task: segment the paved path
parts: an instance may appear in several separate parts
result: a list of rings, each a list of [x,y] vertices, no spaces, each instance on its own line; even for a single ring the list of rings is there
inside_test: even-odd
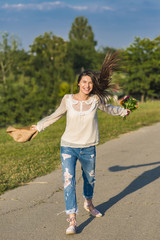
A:
[[[63,194],[61,169],[57,170],[50,174],[36,179],[32,182],[26,185],[7,192],[0,196],[0,240],[52,240],[75,239],[88,240],[92,239],[115,240],[160,240],[160,143],[160,123],[148,127],[144,127],[134,132],[128,133],[97,147],[96,184],[94,202],[97,207],[104,215],[102,218],[97,219],[92,217],[83,209],[82,182],[80,165],[77,166],[77,194],[79,211],[78,218],[78,234],[71,236],[65,236],[65,230],[68,225],[65,219]]]

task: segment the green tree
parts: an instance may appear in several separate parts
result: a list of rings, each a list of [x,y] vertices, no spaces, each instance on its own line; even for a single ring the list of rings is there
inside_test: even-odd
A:
[[[24,106],[21,112],[20,108],[21,110],[21,105],[23,106],[22,102],[24,101],[26,95],[25,91],[26,85],[26,81],[23,81],[23,64],[25,60],[28,56],[26,52],[22,49],[19,49],[19,43],[16,38],[15,38],[7,33],[3,33],[1,36],[0,49],[0,126],[5,126],[6,124],[13,123],[21,121],[22,117],[17,117],[19,111],[19,115],[21,114],[25,118],[24,110]]]
[[[94,39],[94,34],[92,30],[92,28],[88,23],[88,22],[87,18],[80,16],[81,17],[76,17],[72,25],[71,29],[69,33],[68,56],[69,61],[71,62],[75,73],[75,76],[80,73],[83,69],[95,69],[96,65],[96,54],[95,47],[97,43]]]
[[[141,101],[143,101],[148,97],[152,97],[156,96],[156,91],[154,87],[150,87],[153,86],[155,82],[155,79],[159,78],[157,74],[158,68],[160,66],[157,60],[159,60],[155,56],[155,47],[156,45],[154,39],[152,42],[151,40],[147,38],[141,39],[138,37],[136,37],[133,44],[130,45],[126,50],[122,52],[122,54],[124,61],[126,72],[126,78],[122,78],[121,84],[126,93],[132,95],[141,96]],[[153,62],[155,62],[156,68],[156,70],[153,64]]]
[[[12,71],[18,69],[16,65],[18,64],[19,53],[22,52],[18,49],[19,47],[19,43],[15,36],[10,36],[9,33],[5,32],[6,33],[2,33],[0,37],[1,41],[0,42],[0,84],[1,84],[5,87],[7,87],[7,78]]]
[[[37,91],[36,93],[40,111],[41,111],[41,116],[48,114],[48,111],[53,111],[59,99],[58,93],[59,86],[61,82],[65,80],[64,77],[66,70],[65,68],[66,62],[67,43],[61,38],[56,36],[51,32],[39,36],[35,39],[33,43],[30,47],[30,60],[28,65],[28,69],[26,71],[27,76],[31,76],[35,79],[37,87]]]
[[[151,58],[152,64],[152,71],[150,75],[150,81],[151,79],[150,87],[156,97],[156,98],[160,98],[160,36],[156,38],[151,42],[153,42],[153,46],[152,59]]]

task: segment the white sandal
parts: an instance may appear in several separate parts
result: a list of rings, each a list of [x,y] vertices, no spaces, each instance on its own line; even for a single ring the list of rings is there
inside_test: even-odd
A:
[[[70,225],[66,230],[66,234],[69,235],[76,234],[77,227],[76,224],[77,226],[76,219],[77,218],[73,217],[66,220],[70,223]]]
[[[95,208],[91,210],[90,209],[90,205],[91,207],[92,203],[88,204],[87,202],[84,202],[84,209],[92,215],[92,216],[97,217],[102,217],[102,213],[101,213]]]

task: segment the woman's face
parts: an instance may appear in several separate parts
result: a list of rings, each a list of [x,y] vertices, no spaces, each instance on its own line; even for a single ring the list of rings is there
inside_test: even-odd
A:
[[[79,84],[78,83],[80,90],[79,88],[79,92],[80,92],[86,95],[89,95],[93,89],[93,84],[92,80],[90,76],[83,76],[80,81]]]

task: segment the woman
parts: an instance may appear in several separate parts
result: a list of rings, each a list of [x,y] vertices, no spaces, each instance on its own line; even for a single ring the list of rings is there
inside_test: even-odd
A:
[[[94,206],[92,202],[95,178],[95,164],[96,152],[95,147],[99,142],[99,134],[97,116],[97,110],[98,108],[107,113],[116,116],[118,115],[123,117],[129,114],[129,110],[119,107],[108,105],[105,102],[106,98],[108,95],[107,91],[111,85],[111,76],[117,64],[117,54],[107,54],[100,72],[95,72],[88,70],[81,73],[78,79],[79,92],[76,94],[68,94],[64,96],[59,107],[54,113],[38,122],[37,126],[33,124],[32,128],[41,131],[59,119],[67,112],[67,120],[65,132],[61,138],[61,160],[63,172],[64,192],[65,199],[66,213],[69,217],[69,226],[66,231],[66,234],[76,234],[76,214],[78,210],[77,207],[75,184],[75,170],[77,159],[80,161],[82,168],[82,173],[84,184],[83,183],[84,206],[85,210],[95,217],[101,217],[102,215]]]

